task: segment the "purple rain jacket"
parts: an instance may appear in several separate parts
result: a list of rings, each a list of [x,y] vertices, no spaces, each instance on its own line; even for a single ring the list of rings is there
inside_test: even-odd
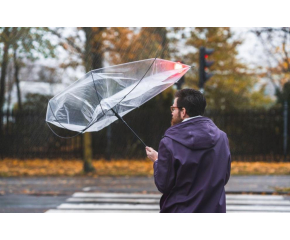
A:
[[[230,176],[231,158],[227,135],[216,126],[213,121],[206,117],[197,117],[170,127],[166,132],[159,145],[158,158],[154,163],[154,176],[155,184],[160,192],[163,194],[160,200],[160,212],[170,212],[189,213],[198,212],[219,213],[226,212],[225,186],[228,181]]]

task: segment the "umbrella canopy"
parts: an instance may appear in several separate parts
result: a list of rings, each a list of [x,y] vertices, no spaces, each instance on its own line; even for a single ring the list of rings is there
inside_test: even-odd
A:
[[[178,81],[190,68],[190,66],[183,64],[156,58],[143,60],[89,71],[84,77],[75,82],[62,92],[50,99],[47,109],[46,121],[59,127],[78,132],[86,132],[99,131],[113,122],[118,119],[116,115],[123,116],[146,102]]]

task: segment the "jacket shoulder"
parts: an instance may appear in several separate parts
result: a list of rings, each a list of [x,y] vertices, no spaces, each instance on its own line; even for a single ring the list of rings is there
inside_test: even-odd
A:
[[[162,137],[162,138],[160,142],[160,145],[162,143],[166,145],[167,145],[173,141],[174,140],[169,137],[170,136],[165,135],[163,136]]]

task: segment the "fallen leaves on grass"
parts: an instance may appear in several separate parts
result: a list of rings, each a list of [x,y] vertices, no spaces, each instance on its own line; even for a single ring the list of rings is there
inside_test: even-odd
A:
[[[276,187],[274,188],[276,192],[279,192],[290,193],[290,188],[288,187]]]
[[[263,162],[233,162],[231,166],[231,174],[234,175],[290,175],[290,163],[285,163],[281,162],[277,163],[271,162],[273,163]]]
[[[0,176],[3,177],[32,176],[77,176],[83,174],[82,167],[83,169],[83,164],[81,160],[69,160],[55,159],[51,160],[47,159],[20,160],[16,159],[7,159],[0,160]],[[102,176],[153,176],[153,163],[147,159],[140,160],[136,159],[130,160],[117,160],[107,161],[103,159],[93,161],[93,166],[97,169],[95,173],[88,174],[95,177]],[[254,162],[232,162],[231,173],[233,175],[290,175],[290,163],[276,163]]]
[[[52,160],[46,159],[20,160],[15,159],[5,159],[0,162],[0,176],[5,176],[9,177],[14,176],[52,176],[54,175],[58,176],[60,175],[73,176],[81,172],[82,168],[82,162],[74,160],[71,161],[59,159]]]
[[[83,174],[83,162],[80,160],[69,160],[55,159],[51,160],[47,159],[20,160],[16,159],[7,159],[0,160],[0,176],[3,177],[30,176],[75,176]],[[153,175],[153,163],[149,160],[117,160],[107,161],[103,159],[93,161],[93,165],[97,171],[95,173],[91,173],[88,175],[97,176],[146,176]]]

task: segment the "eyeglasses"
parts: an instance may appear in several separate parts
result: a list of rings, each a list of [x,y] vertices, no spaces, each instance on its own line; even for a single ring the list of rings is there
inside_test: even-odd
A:
[[[180,108],[182,107],[177,107],[171,106],[170,108],[171,112],[173,112],[175,108],[181,109]]]

